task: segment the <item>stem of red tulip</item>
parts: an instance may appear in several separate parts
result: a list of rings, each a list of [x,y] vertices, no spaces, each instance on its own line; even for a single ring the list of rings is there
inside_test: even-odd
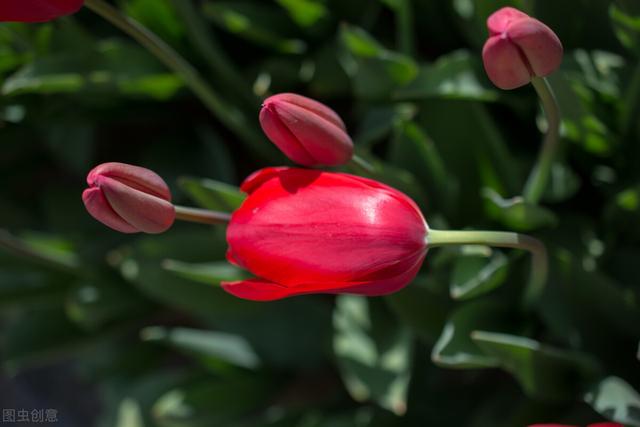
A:
[[[433,247],[453,245],[481,245],[521,249],[530,252],[532,256],[532,265],[528,284],[524,298],[525,307],[530,308],[534,306],[546,284],[548,272],[548,259],[545,245],[539,240],[527,235],[511,232],[485,231],[468,231],[436,230],[430,229],[426,239],[429,247]]]
[[[559,108],[554,94],[548,82],[545,78],[533,77],[531,82],[537,93],[541,101],[546,116],[548,127],[547,131],[538,159],[527,180],[523,194],[525,201],[533,204],[537,204],[543,195],[547,185],[548,180],[558,149],[560,138],[560,126],[561,122]]]
[[[184,221],[208,224],[223,224],[228,223],[231,218],[231,214],[224,212],[214,211],[203,209],[193,208],[181,206],[174,206],[176,215],[176,219]]]
[[[253,130],[242,113],[232,105],[225,102],[202,77],[194,67],[169,45],[152,32],[135,20],[123,14],[119,10],[102,0],[86,0],[84,5],[136,40],[170,69],[182,78],[184,82],[211,112],[216,117],[226,126],[234,132],[254,150],[267,158],[274,158],[274,153],[269,150],[269,145],[264,143],[264,138]]]

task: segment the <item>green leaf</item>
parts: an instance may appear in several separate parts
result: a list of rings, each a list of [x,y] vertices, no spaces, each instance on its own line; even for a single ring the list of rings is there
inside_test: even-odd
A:
[[[487,214],[510,229],[518,231],[529,231],[547,227],[554,227],[557,223],[557,216],[551,211],[538,205],[529,204],[520,197],[516,197],[509,199],[504,199],[496,192],[486,187],[482,194],[485,200]]]
[[[433,64],[421,66],[417,77],[408,85],[398,90],[395,94],[395,98],[401,100],[410,100],[436,98],[441,98],[486,101],[495,101],[498,97],[498,93],[489,82],[486,77],[480,61],[477,56],[473,56],[467,51],[457,51],[440,57]]]
[[[229,212],[236,210],[241,205],[245,198],[238,188],[221,182],[208,179],[188,178],[185,177],[178,180],[181,189],[189,195],[200,207],[208,209]]]
[[[407,329],[397,324],[379,301],[362,297],[345,295],[338,297],[333,320],[335,331],[333,344],[343,380],[351,396],[358,401],[374,400],[383,407],[397,414],[404,414],[406,410],[408,385],[410,380],[411,336]]]
[[[225,2],[221,1],[208,1],[203,4],[203,14],[221,28],[233,34],[260,45],[271,48],[281,53],[296,54],[305,52],[307,48],[306,44],[302,39],[291,38],[286,35],[289,22],[280,10],[269,5],[244,1]]]
[[[110,254],[109,260],[121,273],[124,278],[133,284],[148,297],[172,307],[206,318],[223,318],[227,316],[241,316],[249,312],[257,311],[250,303],[231,296],[214,283],[204,284],[169,273],[162,268],[161,263],[166,257],[179,259],[190,263],[199,263],[208,262],[212,259],[222,259],[226,250],[226,244],[223,233],[219,230],[214,229],[207,234],[200,231],[174,231],[163,235],[143,237],[139,239],[131,246],[125,246]]]
[[[431,276],[419,276],[411,284],[400,291],[385,297],[387,303],[396,316],[416,334],[426,342],[430,344],[435,342],[443,328],[450,305],[449,300],[445,294],[434,289],[437,285]]]
[[[482,329],[504,331],[505,329],[514,330],[518,329],[518,324],[508,310],[506,306],[496,301],[479,300],[466,303],[458,308],[451,314],[444,327],[438,340],[432,350],[431,359],[436,365],[447,368],[462,369],[471,369],[495,367],[499,364],[498,360],[490,355],[485,354],[471,339],[472,330]]]
[[[141,317],[148,312],[149,307],[147,302],[128,289],[123,287],[121,283],[98,280],[82,281],[76,284],[69,294],[65,304],[65,311],[68,317],[84,330],[94,331],[120,320]]]
[[[638,55],[640,55],[640,8],[636,2],[625,0],[615,0],[609,7],[609,15],[616,35],[621,44]]]
[[[141,336],[144,341],[164,343],[202,359],[206,365],[215,365],[215,361],[223,361],[232,365],[250,369],[255,369],[260,366],[260,359],[251,346],[243,337],[227,333],[187,328],[167,328],[157,326],[144,328],[141,332]]]
[[[508,265],[508,260],[506,256],[498,250],[493,250],[489,247],[485,246],[467,246],[462,248],[462,255],[457,258],[454,265],[450,286],[451,294],[452,298],[462,300],[473,298],[488,292],[503,284],[507,277]]]
[[[632,426],[640,426],[640,394],[622,379],[614,376],[610,376],[603,379],[595,385],[585,394],[584,399],[592,408],[603,416],[610,420]]]
[[[169,259],[162,262],[162,268],[179,276],[188,279],[198,282],[210,285],[215,285],[225,281],[238,281],[249,277],[250,276],[247,272],[224,261],[203,263],[187,263]]]
[[[570,400],[575,398],[585,386],[594,380],[599,373],[599,366],[591,357],[584,353],[553,348],[532,339],[519,336],[476,330],[471,335],[472,340],[489,356],[499,361],[500,365],[517,379],[525,393],[532,397],[547,401]]]
[[[0,229],[0,254],[4,252],[19,259],[55,270],[72,274],[77,273],[80,266],[79,259],[70,242],[56,236],[30,232],[23,233],[20,237],[15,236],[5,230]]]
[[[101,336],[87,334],[74,325],[58,307],[52,308],[24,311],[17,316],[7,325],[4,337],[3,363],[5,368],[12,373],[28,368],[41,366],[79,356],[83,350],[91,347],[100,340]]]
[[[393,139],[391,144],[389,158],[391,163],[395,166],[407,170],[419,179],[422,185],[427,191],[427,197],[430,202],[439,207],[440,211],[446,211],[456,197],[458,186],[455,178],[448,173],[446,166],[435,144],[421,127],[412,121],[399,121],[396,125]]]
[[[413,80],[418,75],[418,66],[411,57],[386,49],[362,28],[343,24],[341,27],[339,36],[345,51],[341,59],[342,64],[353,83],[355,92],[359,97],[371,99],[390,98],[393,91]]]
[[[120,0],[121,5],[123,2],[123,9],[126,14],[135,19],[160,37],[165,40],[179,41],[184,35],[185,31],[184,24],[179,18],[170,0],[128,0],[126,1]]]
[[[151,411],[159,427],[203,427],[236,425],[236,421],[245,420],[259,407],[265,404],[270,395],[272,387],[260,377],[244,375],[227,378],[202,378],[168,391],[157,400]]]
[[[301,27],[311,27],[326,16],[328,13],[326,6],[321,1],[315,0],[277,0],[278,4],[287,10],[292,19]]]

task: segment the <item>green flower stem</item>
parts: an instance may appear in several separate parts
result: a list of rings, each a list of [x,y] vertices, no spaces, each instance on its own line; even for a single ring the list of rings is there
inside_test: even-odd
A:
[[[532,256],[532,264],[528,286],[525,293],[524,301],[526,308],[531,308],[538,299],[547,281],[548,269],[548,261],[546,247],[541,241],[530,236],[511,232],[485,231],[464,231],[436,230],[430,229],[427,238],[428,247],[433,247],[453,245],[482,245],[520,249],[525,250],[530,252]]]
[[[375,173],[375,168],[373,165],[363,158],[356,154],[352,155],[351,163],[354,165],[358,168],[368,173]]]
[[[142,25],[102,0],[86,0],[85,5],[93,11],[132,37],[169,68],[182,78],[184,82],[212,113],[226,126],[235,133],[254,150],[266,158],[271,159],[274,154],[259,133],[254,131],[254,127],[249,125],[243,114],[233,106],[225,102],[184,58],[170,46],[152,32]]]
[[[413,16],[411,0],[398,0],[396,8],[396,21],[398,45],[400,52],[406,55],[411,55],[414,53],[413,30]]]
[[[193,208],[181,206],[174,206],[176,214],[176,219],[184,221],[208,224],[225,224],[229,222],[231,218],[231,214],[224,212],[214,211],[203,209]]]
[[[557,153],[560,140],[560,114],[557,102],[552,90],[546,78],[532,77],[532,84],[536,91],[540,99],[547,119],[548,127],[546,135],[537,161],[528,178],[523,192],[523,196],[525,201],[533,204],[537,204],[545,191],[554,160]]]

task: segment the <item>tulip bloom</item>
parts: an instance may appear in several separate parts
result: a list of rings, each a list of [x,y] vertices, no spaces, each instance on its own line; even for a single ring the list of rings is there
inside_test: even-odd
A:
[[[395,292],[408,284],[415,277],[426,255],[428,226],[417,205],[408,197],[397,190],[372,180],[346,174],[291,168],[268,168],[256,172],[245,181],[241,188],[249,195],[239,209],[234,212],[227,229],[228,261],[248,270],[259,277],[243,281],[222,283],[223,288],[229,293],[245,299],[261,301],[275,300],[295,295],[314,293],[344,293],[374,296]]]
[[[605,422],[601,423],[590,424],[586,427],[624,427],[622,424],[613,422]],[[577,427],[572,425],[550,424],[534,424],[536,425],[531,425],[528,427]]]
[[[90,187],[83,192],[82,198],[86,208],[93,217],[111,228],[124,233],[144,232],[149,233],[160,233],[170,228],[175,219],[175,209],[171,202],[171,195],[168,187],[161,177],[152,171],[141,167],[118,163],[105,163],[96,167],[88,173],[87,182]]]
[[[347,133],[345,125],[340,117],[334,111],[323,104],[307,97],[289,93],[284,93],[269,97],[264,101],[259,117],[262,128],[270,140],[291,160],[303,166],[333,166],[343,164],[349,161],[353,154],[353,142]]]
[[[0,0],[0,22],[44,22],[52,20],[62,16],[72,14],[78,11],[84,5],[84,0]]]
[[[561,42],[553,31],[543,23],[514,8],[504,7],[491,15],[486,22],[489,30],[489,38],[485,44],[482,53],[485,69],[491,81],[501,89],[513,89],[529,83],[534,76],[541,77],[549,75],[558,68],[562,60],[563,48]]]

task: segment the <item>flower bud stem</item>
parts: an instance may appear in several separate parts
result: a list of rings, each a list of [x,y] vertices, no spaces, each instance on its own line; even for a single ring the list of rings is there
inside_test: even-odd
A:
[[[231,215],[228,213],[208,210],[204,209],[192,208],[180,206],[174,206],[176,214],[176,219],[184,221],[208,224],[224,224],[230,221]]]
[[[267,159],[275,159],[275,152],[269,149],[269,145],[264,143],[262,136],[249,125],[244,115],[237,109],[223,100],[202,77],[194,67],[169,45],[152,32],[135,20],[125,15],[109,4],[102,0],[86,0],[84,5],[133,38],[170,69],[182,78],[184,82],[202,102],[212,114],[231,130],[237,134],[247,145]]]
[[[355,153],[352,157],[351,162],[356,166],[364,171],[368,173],[373,173],[375,172],[375,168],[373,165],[363,158],[356,154]]]
[[[546,117],[548,126],[546,135],[540,151],[538,159],[527,180],[523,193],[525,201],[533,204],[537,204],[543,195],[547,185],[548,180],[558,149],[560,138],[560,114],[558,105],[554,94],[548,82],[545,78],[537,77],[533,77],[531,82],[537,93],[541,101]]]
[[[524,306],[529,309],[533,307],[538,299],[547,281],[548,269],[548,259],[545,245],[537,239],[527,235],[510,232],[484,231],[468,231],[436,230],[430,229],[426,239],[429,247],[434,247],[452,245],[482,245],[520,249],[530,252],[532,256],[532,264],[529,281],[524,297]]]

